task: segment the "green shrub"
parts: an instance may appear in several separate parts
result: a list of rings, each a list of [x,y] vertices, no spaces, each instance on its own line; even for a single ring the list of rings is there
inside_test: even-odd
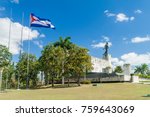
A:
[[[150,75],[147,75],[139,74],[139,77],[142,78],[146,78],[150,79]]]
[[[91,84],[91,81],[89,80],[85,80],[81,81],[81,84]]]

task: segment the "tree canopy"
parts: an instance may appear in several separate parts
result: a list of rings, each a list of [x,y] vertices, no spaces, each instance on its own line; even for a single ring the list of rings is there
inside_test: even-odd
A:
[[[116,73],[122,73],[123,71],[121,67],[122,66],[116,66],[115,70],[113,71]]]
[[[32,86],[32,87],[37,85],[37,79],[38,81],[37,76],[37,75],[39,71],[39,64],[37,59],[35,55],[29,54],[29,55],[27,53],[23,53],[20,58],[19,61],[16,66],[16,76],[17,80],[19,77],[20,83],[20,85],[23,87],[25,87],[25,84],[28,89],[28,86]],[[28,63],[29,62],[29,72],[27,74],[28,65],[27,67]],[[29,56],[29,61],[28,60],[28,56]],[[28,81],[27,79],[28,77]]]
[[[92,69],[91,59],[89,55],[88,54],[88,50],[84,48],[82,48],[76,45],[71,42],[70,41],[70,37],[68,37],[64,39],[62,39],[62,37],[57,42],[48,44],[49,45],[45,46],[41,56],[39,60],[40,62],[40,66],[42,66],[42,69],[46,75],[46,80],[51,79],[52,85],[53,87],[54,85],[54,79],[62,79],[63,77],[68,78],[69,78],[72,76],[78,76],[78,85],[79,83],[79,79],[84,72],[85,72],[85,67],[87,71]]]
[[[147,64],[141,64],[140,66],[136,66],[134,72],[134,73],[141,74],[145,75],[149,73],[149,68]]]
[[[12,54],[11,54],[6,46],[0,45],[0,67],[2,67],[6,66],[10,63],[12,58]]]

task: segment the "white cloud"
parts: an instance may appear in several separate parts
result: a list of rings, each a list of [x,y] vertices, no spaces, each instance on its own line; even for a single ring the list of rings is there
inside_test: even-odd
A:
[[[105,10],[104,13],[105,13],[107,17],[112,17],[117,15],[113,13],[112,13],[107,10]]]
[[[125,54],[121,56],[121,58],[125,63],[129,63],[133,65],[139,65],[144,63],[149,64],[150,64],[150,53],[144,54],[138,54],[134,52],[130,52],[132,53]]]
[[[43,34],[42,33],[39,37],[41,38],[45,38],[46,36]]]
[[[142,11],[138,9],[134,11],[134,13],[139,14],[143,13],[142,12]]]
[[[129,16],[128,18],[125,14],[122,13],[120,13],[116,15],[116,21],[119,22],[128,21],[129,20]]]
[[[131,22],[132,21],[136,18],[132,16],[133,17],[130,17]]]
[[[148,36],[144,37],[136,37],[131,39],[131,42],[134,43],[140,43],[150,41],[150,37]]]
[[[7,9],[4,7],[0,7],[0,11],[5,11]]]
[[[110,39],[109,37],[103,35],[102,37],[104,41],[108,42]]]
[[[12,4],[13,3],[19,4],[19,0],[11,0]]]
[[[132,53],[128,53],[123,55],[119,58],[112,58],[112,62],[113,66],[118,66],[118,65],[122,66],[122,65],[127,63],[130,64],[132,65],[130,66],[134,66],[144,64],[142,63],[150,64],[150,53],[142,54],[138,54],[134,52],[130,52]]]
[[[114,67],[117,66],[122,66],[124,63],[125,62],[117,58],[112,58],[111,61]]]
[[[115,17],[117,23],[118,22],[125,22],[132,21],[136,18],[132,16],[130,17],[123,13],[120,13],[116,14],[112,13],[107,10],[104,11],[104,12],[107,17]]]
[[[12,22],[11,20],[11,32],[10,47],[10,52],[13,54],[18,54],[20,49],[21,32],[22,25],[21,24],[17,22]],[[10,19],[8,18],[0,18],[0,31],[1,29],[0,34],[0,44],[4,45],[8,47],[9,30],[10,23]],[[32,40],[38,38],[40,34],[39,33],[37,30],[32,30],[25,26],[23,28],[23,41],[27,41],[28,39],[29,31],[30,33],[29,39]]]
[[[42,49],[43,47],[42,42],[38,41],[33,41],[34,44],[38,46],[38,47]]]
[[[105,10],[104,13],[108,13],[109,11],[110,10]]]
[[[108,41],[110,41],[110,38],[107,36],[103,35],[101,41],[102,42],[98,42],[95,40],[93,40],[91,45],[93,49],[94,48],[103,48],[105,45],[107,41],[108,43],[109,44],[107,45],[112,46],[112,43]]]
[[[90,45],[94,48],[104,48],[104,47],[106,43],[104,42],[101,42],[97,43]],[[112,43],[110,42],[108,42],[109,47],[112,46]]]

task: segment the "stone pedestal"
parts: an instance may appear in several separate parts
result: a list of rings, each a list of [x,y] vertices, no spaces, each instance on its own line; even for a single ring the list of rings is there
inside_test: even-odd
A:
[[[126,75],[130,76],[131,72],[131,68],[130,64],[124,64],[123,67],[123,74]]]

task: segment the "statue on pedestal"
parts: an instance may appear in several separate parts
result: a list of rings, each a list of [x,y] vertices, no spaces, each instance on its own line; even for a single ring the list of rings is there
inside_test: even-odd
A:
[[[103,58],[106,59],[108,59],[108,52],[109,46],[107,41],[103,49],[105,50],[104,55],[103,53]]]

